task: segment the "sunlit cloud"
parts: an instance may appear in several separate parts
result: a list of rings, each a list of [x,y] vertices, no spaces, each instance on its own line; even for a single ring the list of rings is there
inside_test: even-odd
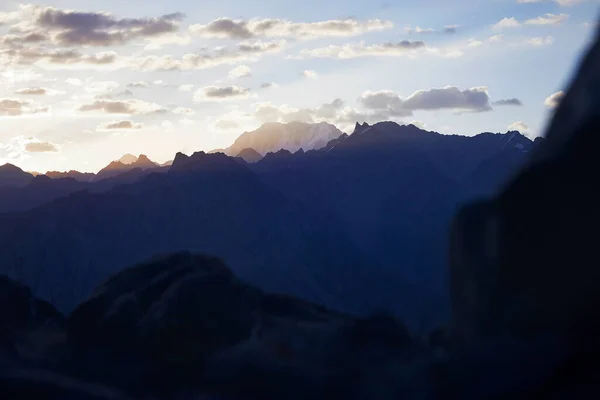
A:
[[[545,106],[551,109],[557,108],[560,104],[565,95],[564,91],[559,91],[552,94],[546,98],[544,102]]]
[[[91,103],[82,105],[77,109],[81,112],[96,112],[110,114],[126,114],[128,115],[141,114],[164,113],[168,111],[163,107],[155,103],[151,103],[139,100],[130,100],[121,101],[105,100],[97,100]]]
[[[97,130],[99,131],[122,130],[139,129],[143,128],[143,124],[134,122],[130,120],[122,120],[120,121],[115,121],[99,126]]]
[[[291,37],[301,39],[309,39],[327,37],[334,37],[353,36],[369,32],[393,28],[393,22],[376,19],[364,21],[358,21],[353,19],[331,20],[312,22],[296,22],[280,19],[267,19],[235,20],[228,18],[220,18],[205,24],[194,24],[189,27],[189,31],[195,35],[208,38],[225,38],[242,40],[263,37]]]
[[[240,65],[231,70],[228,75],[230,79],[236,79],[241,78],[248,77],[252,76],[251,68],[249,66],[245,65]]]

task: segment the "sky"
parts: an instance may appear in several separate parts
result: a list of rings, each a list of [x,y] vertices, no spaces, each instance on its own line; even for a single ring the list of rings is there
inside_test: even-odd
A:
[[[413,0],[409,1],[307,0],[168,1],[145,0],[51,0],[29,3],[0,0],[0,165],[8,162],[29,171],[67,170],[96,171],[126,153],[145,154],[158,163],[172,159],[176,152],[206,151],[229,146],[242,132],[256,129],[264,122],[328,122],[351,134],[354,123],[390,120],[448,134],[474,135],[478,133],[518,130],[532,138],[542,134],[585,48],[591,43],[600,9],[598,0]]]

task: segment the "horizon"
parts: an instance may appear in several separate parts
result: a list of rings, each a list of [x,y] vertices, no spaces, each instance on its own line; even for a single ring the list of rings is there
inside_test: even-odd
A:
[[[157,161],[143,153],[133,154],[135,153],[126,153],[115,159],[107,161],[106,165],[97,170],[92,171],[68,170],[58,170],[36,171],[23,169],[17,165],[7,162],[0,165],[0,167],[7,166],[11,166],[16,167],[27,173],[35,175],[45,175],[52,172],[65,173],[76,171],[74,172],[97,174],[103,169],[114,163],[120,163],[126,165],[134,164],[140,157],[146,157],[157,165],[157,167],[170,167],[170,165],[164,165],[174,161],[178,153],[184,154],[188,157],[196,153],[203,152],[206,154],[217,153],[221,153],[231,157],[238,157],[223,152],[228,148],[223,149],[201,150],[194,150],[188,153],[179,151],[165,161]],[[421,131],[430,132],[442,135],[471,137],[483,134],[505,135],[515,132],[532,141],[533,142],[535,138],[528,137],[527,135],[517,130],[508,130],[505,132],[481,132],[474,135],[463,135],[452,133],[442,133],[428,130],[411,123],[403,124],[399,124],[395,121],[380,121],[373,124],[369,124],[371,127],[379,123],[392,122],[396,123],[400,126],[413,126]],[[342,132],[342,134],[351,135],[355,132]],[[253,147],[248,147],[243,150],[250,149],[256,151]],[[272,152],[266,154],[258,153],[263,157]],[[288,149],[282,148],[274,152]],[[136,160],[126,160],[132,157]],[[304,151],[317,150],[319,149],[310,149]],[[291,121],[290,123],[299,122],[297,121]],[[356,122],[357,127],[360,122]],[[242,135],[249,132],[245,131]]]
[[[218,5],[177,0],[166,6],[144,2],[144,13],[138,10],[142,2],[90,1],[83,7],[73,0],[53,0],[27,5],[13,1],[0,5],[0,165],[9,163],[28,171],[67,171],[96,172],[124,154],[144,154],[159,164],[172,159],[177,152],[190,153],[225,148],[244,132],[255,130],[265,122],[327,122],[350,134],[355,123],[389,120],[444,134],[475,135],[479,133],[516,130],[530,138],[541,135],[566,86],[583,49],[589,45],[598,12],[597,1],[546,1],[494,0],[483,6],[475,2],[427,0],[431,12],[423,12],[424,4],[365,4],[359,1],[299,6],[264,0],[249,5],[241,1]]]

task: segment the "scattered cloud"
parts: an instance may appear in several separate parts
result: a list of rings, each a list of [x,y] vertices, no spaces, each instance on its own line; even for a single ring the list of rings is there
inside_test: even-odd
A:
[[[523,134],[531,132],[529,126],[525,123],[522,121],[516,121],[508,126],[508,130],[513,131],[517,131]]]
[[[419,90],[404,99],[394,92],[385,90],[377,92],[370,91],[364,92],[360,99],[361,103],[368,109],[381,110],[386,110],[392,115],[410,115],[412,111],[421,110],[437,110],[448,109],[456,111],[463,111],[478,112],[491,110],[490,101],[486,87],[478,87],[462,90],[454,86],[448,86],[441,88]]]
[[[561,24],[569,18],[569,15],[563,13],[558,15],[549,13],[547,13],[538,17],[525,20],[523,24],[532,25],[556,25]],[[500,30],[519,27],[522,23],[514,17],[505,17],[492,26],[492,29],[496,30]]]
[[[97,100],[92,103],[81,105],[78,110],[81,112],[99,112],[109,114],[127,114],[131,115],[138,114],[142,114],[163,113],[168,111],[161,106],[155,103],[149,103],[144,101],[131,99],[131,100],[120,101],[106,100]]]
[[[354,36],[369,32],[393,28],[393,22],[376,19],[364,21],[358,21],[354,19],[343,19],[312,22],[296,22],[280,19],[265,19],[235,20],[228,18],[220,18],[205,24],[195,24],[190,26],[189,30],[192,34],[208,38],[223,38],[242,40],[263,37],[291,37],[301,39],[309,39],[327,37]]]
[[[27,95],[43,95],[47,94],[47,89],[39,87],[30,87],[32,88],[28,88],[20,89],[15,92],[16,94]]]
[[[390,56],[407,55],[413,53],[417,50],[425,48],[425,42],[421,41],[412,41],[405,40],[395,43],[390,42],[381,44],[368,45],[362,42],[356,44],[332,45],[325,47],[313,49],[307,49],[301,50],[299,54],[296,58],[326,58],[347,59],[370,56]]]
[[[252,75],[250,66],[244,65],[239,65],[230,71],[228,75],[230,79],[234,79],[246,77],[250,77]]]
[[[179,91],[187,92],[191,92],[193,89],[194,85],[190,84],[183,84],[185,85],[180,85],[178,88]]]
[[[30,142],[25,145],[25,151],[31,153],[56,152],[57,152],[58,148],[53,144],[49,142]]]
[[[526,20],[524,24],[537,25],[553,25],[560,24],[567,20],[570,17],[565,13],[557,15],[548,13],[536,18]]]
[[[491,27],[495,30],[500,30],[508,28],[512,28],[517,27],[521,25],[519,21],[516,18],[512,17],[505,17]]]
[[[0,50],[0,59],[7,59],[7,64],[16,66],[29,65],[33,65],[57,69],[61,68],[90,67],[98,68],[113,67],[117,66],[117,55],[114,51],[109,51],[90,54],[86,54],[74,49],[49,49],[42,47],[32,47],[28,48]]]
[[[173,109],[172,112],[176,114],[190,116],[195,114],[195,111],[189,108],[181,107],[177,107]]]
[[[511,98],[507,99],[503,99],[495,101],[492,104],[496,106],[521,106],[524,104],[517,98]]]
[[[31,5],[21,7],[21,17],[22,21],[17,27],[26,32],[33,31],[40,31],[52,33],[52,43],[62,46],[106,46],[123,45],[137,38],[152,38],[178,31],[180,23],[185,16],[180,13],[173,13],[154,18],[119,18],[109,13],[68,10],[63,10],[52,7],[46,7]]]
[[[499,42],[503,40],[504,34],[497,34],[489,37],[488,40],[490,42],[495,43]]]
[[[557,107],[565,96],[565,94],[562,90],[552,94],[545,99],[544,103],[548,108],[553,109]]]
[[[30,101],[14,99],[0,99],[0,116],[19,116],[27,114],[34,114],[47,113],[50,107],[36,106]]]
[[[144,125],[140,123],[135,123],[130,120],[122,120],[120,121],[114,121],[98,127],[98,130],[102,131],[103,130],[116,130],[137,129],[141,129]]]
[[[136,81],[138,82],[134,82],[127,85],[127,87],[136,88],[147,88],[151,85],[147,82],[143,81]]]
[[[305,70],[301,73],[304,78],[311,79],[316,79],[318,76],[317,72],[313,70]]]
[[[406,98],[402,98],[395,92],[386,90],[382,91],[368,91],[364,92],[359,100],[364,107],[371,110],[386,110],[388,115],[401,116],[406,116],[411,115],[413,111],[422,110],[438,110],[447,109],[462,112],[475,112],[490,111],[491,109],[488,92],[486,87],[476,87],[464,90],[452,86],[448,86],[443,88],[437,88],[417,91]]]
[[[468,40],[467,46],[470,47],[477,47],[483,45],[484,43],[483,41],[477,40],[472,38]]]
[[[132,60],[132,65],[134,69],[138,69],[144,71],[157,71],[155,70],[170,71],[204,69],[210,68],[222,65],[235,64],[244,61],[255,61],[265,54],[281,52],[285,45],[285,41],[262,42],[241,42],[235,49],[219,48],[212,52],[196,53],[190,53],[186,54],[180,59],[174,58],[170,55],[158,56],[153,55],[144,57],[140,57]]]
[[[261,89],[265,89],[277,87],[277,85],[275,83],[271,82],[264,82],[266,83],[262,83],[260,86]]]
[[[414,27],[416,28],[410,28],[412,27],[408,26],[404,28],[404,31],[408,34],[423,34],[434,33],[435,31],[434,29],[430,28],[422,28],[418,26]]]
[[[210,101],[216,101],[236,99],[247,97],[249,95],[250,89],[234,85],[222,87],[212,86],[202,88],[197,90],[194,95],[193,99],[195,102]]]
[[[525,41],[525,45],[526,44],[537,47],[539,46],[550,45],[554,42],[554,40],[552,36],[548,36],[544,37],[536,37],[530,38]]]
[[[65,80],[65,83],[72,86],[82,86],[83,84],[83,83],[80,79],[74,78],[69,78]]]
[[[443,27],[443,29],[438,30],[431,28],[422,28],[418,26],[414,28],[408,26],[404,28],[405,33],[410,34],[430,34],[434,33],[455,34],[459,26],[457,25],[448,25]]]

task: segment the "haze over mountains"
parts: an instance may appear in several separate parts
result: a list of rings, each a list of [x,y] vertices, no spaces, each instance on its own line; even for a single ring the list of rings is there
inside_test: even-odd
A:
[[[243,134],[225,153],[177,154],[171,167],[161,167],[144,156],[124,158],[109,165],[93,177],[50,179],[46,176],[34,177],[8,165],[0,169],[0,237],[0,265],[5,273],[31,286],[35,293],[67,312],[87,296],[96,285],[114,272],[159,253],[187,250],[203,252],[222,258],[238,276],[264,289],[295,295],[341,311],[362,314],[386,307],[413,326],[437,324],[447,316],[446,236],[449,224],[459,204],[469,199],[492,194],[515,171],[535,144],[519,132],[485,133],[472,137],[444,135],[390,122],[357,125],[350,136],[327,124],[267,124],[257,130]]]

